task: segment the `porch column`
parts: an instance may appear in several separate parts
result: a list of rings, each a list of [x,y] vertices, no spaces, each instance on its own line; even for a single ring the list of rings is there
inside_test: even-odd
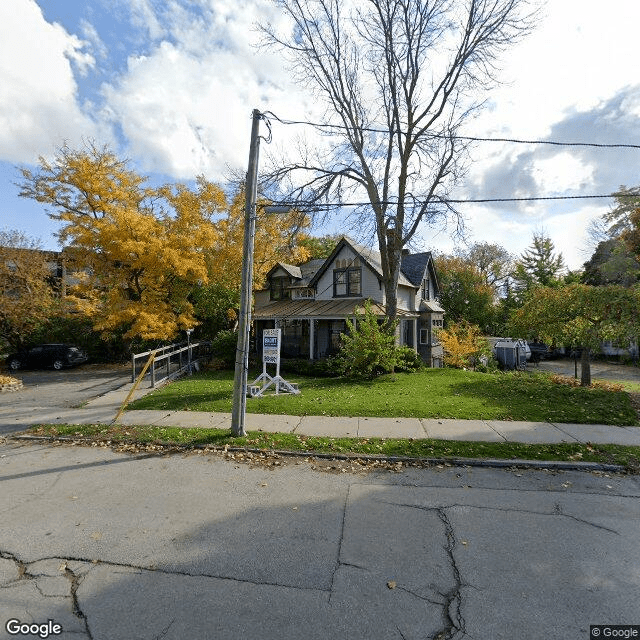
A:
[[[418,352],[418,325],[419,319],[415,318],[412,323],[413,327],[413,348],[416,353]]]
[[[309,320],[310,325],[309,338],[309,359],[312,360],[314,359],[314,353],[315,331],[315,321],[312,317]]]

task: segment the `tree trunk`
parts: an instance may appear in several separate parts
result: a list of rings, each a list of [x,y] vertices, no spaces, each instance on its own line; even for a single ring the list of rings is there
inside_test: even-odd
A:
[[[387,315],[385,325],[389,333],[394,325],[397,315],[397,285],[400,269],[401,255],[402,257],[400,240],[395,229],[388,229],[383,237],[378,239],[381,251],[383,278],[383,283],[385,291],[385,303]]]
[[[585,347],[582,351],[581,358],[581,386],[590,386],[591,384],[590,354],[590,349]]]

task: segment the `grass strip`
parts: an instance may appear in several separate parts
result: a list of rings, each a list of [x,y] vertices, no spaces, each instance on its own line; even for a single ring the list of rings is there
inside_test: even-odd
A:
[[[233,437],[230,431],[222,429],[108,425],[64,425],[37,425],[26,432],[32,435],[81,439],[86,443],[155,445],[186,449],[203,446],[228,447],[243,447],[267,451],[286,451],[346,455],[372,455],[392,457],[451,459],[461,458],[579,462],[591,462],[620,465],[632,472],[640,472],[640,447],[635,446],[587,444],[576,443],[536,444],[454,441],[430,439],[334,438],[282,433],[249,432],[246,437]]]

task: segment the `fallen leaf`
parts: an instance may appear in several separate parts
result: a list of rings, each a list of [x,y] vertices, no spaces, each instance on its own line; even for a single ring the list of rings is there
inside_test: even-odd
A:
[[[397,585],[398,584],[394,581],[388,581],[387,583],[387,587],[390,589],[395,589]]]

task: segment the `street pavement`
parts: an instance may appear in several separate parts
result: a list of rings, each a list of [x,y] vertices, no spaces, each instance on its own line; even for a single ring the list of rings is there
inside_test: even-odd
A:
[[[440,466],[354,473],[329,473],[316,470],[312,461],[288,460],[251,466],[216,454],[166,455],[130,455],[106,449],[10,442],[0,446],[0,639],[15,638],[5,624],[58,624],[62,633],[47,637],[67,640],[304,639],[348,638],[352,640],[461,638],[586,640],[591,624],[640,624],[640,547],[637,542],[640,517],[640,484],[638,476],[599,473],[485,469]]]

